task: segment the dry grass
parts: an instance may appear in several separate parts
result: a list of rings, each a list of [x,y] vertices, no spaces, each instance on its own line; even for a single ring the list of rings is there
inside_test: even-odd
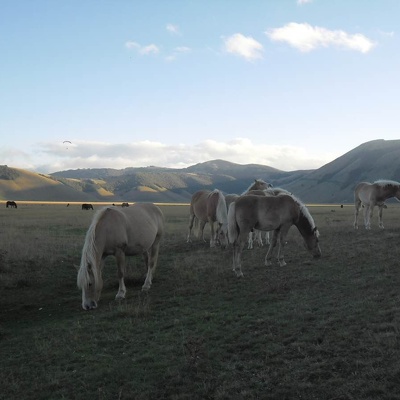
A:
[[[17,209],[0,209],[0,377],[2,384],[0,398],[47,399],[120,399],[399,399],[400,371],[400,273],[399,268],[400,208],[391,204],[384,213],[385,231],[378,230],[375,218],[372,231],[352,230],[352,208],[335,206],[309,208],[321,232],[322,259],[314,261],[304,249],[298,232],[293,227],[289,234],[285,268],[263,266],[265,248],[246,251],[243,257],[244,279],[237,279],[231,269],[231,252],[208,248],[208,244],[197,241],[186,243],[188,205],[162,206],[167,222],[167,233],[161,249],[160,262],[152,288],[148,293],[140,292],[145,272],[140,258],[129,259],[126,301],[115,302],[117,283],[114,263],[110,258],[104,271],[105,285],[99,308],[91,313],[80,309],[80,294],[76,287],[76,271],[72,265],[78,264],[85,233],[94,212],[80,210],[79,205],[24,204]]]

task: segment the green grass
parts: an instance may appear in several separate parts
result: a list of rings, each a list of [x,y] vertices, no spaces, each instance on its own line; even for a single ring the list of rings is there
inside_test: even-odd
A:
[[[105,283],[98,309],[88,312],[82,311],[74,264],[78,264],[85,234],[93,213],[80,210],[76,207],[26,205],[14,210],[0,209],[0,398],[11,399],[347,399],[400,399],[400,273],[399,268],[400,208],[391,204],[384,212],[385,231],[378,230],[375,218],[372,231],[353,230],[352,207],[310,207],[321,233],[322,258],[314,261],[303,247],[300,235],[295,228],[290,229],[285,256],[287,267],[263,267],[266,248],[245,251],[243,255],[243,279],[237,278],[231,269],[231,250],[209,249],[207,243],[186,243],[188,206],[162,206],[167,222],[167,232],[161,248],[159,264],[151,290],[147,293],[140,292],[146,271],[140,258],[129,258],[126,300],[117,303],[114,299],[118,287],[114,260],[109,257],[104,273]]]

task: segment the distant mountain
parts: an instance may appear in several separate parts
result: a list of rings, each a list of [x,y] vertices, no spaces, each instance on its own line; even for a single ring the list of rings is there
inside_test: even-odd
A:
[[[353,203],[353,188],[357,182],[384,179],[400,181],[400,140],[374,140],[361,145],[333,161],[316,170],[302,170],[286,172],[267,166],[254,164],[242,165],[220,160],[209,161],[181,169],[175,169],[152,166],[141,168],[110,169],[106,168],[67,170],[54,173],[49,175],[39,174],[16,168],[0,165],[0,199],[7,200],[67,201],[91,201],[130,202],[139,201],[162,202],[189,202],[192,194],[202,188],[211,189],[218,188],[226,193],[242,193],[254,180],[259,178],[290,191],[306,202],[321,203]]]

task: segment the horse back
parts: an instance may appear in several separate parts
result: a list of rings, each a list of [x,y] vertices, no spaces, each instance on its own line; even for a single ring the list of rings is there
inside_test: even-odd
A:
[[[272,196],[245,195],[236,200],[236,221],[241,229],[250,229],[255,228],[261,230],[273,230],[278,228],[284,224],[290,223],[291,224],[299,218],[299,208],[292,197],[288,195]]]
[[[382,197],[382,190],[380,186],[376,184],[374,184],[367,182],[360,182],[355,186],[354,194],[355,202],[360,201],[364,204],[368,205],[372,203],[373,204],[378,201],[382,201],[386,200]]]
[[[191,215],[195,215],[198,220],[202,221],[207,221],[207,204],[208,196],[210,195],[211,191],[207,190],[199,190],[192,195],[190,207],[190,213]]]
[[[127,255],[132,255],[141,253],[149,249],[157,239],[159,239],[164,233],[164,219],[161,210],[156,206],[150,203],[138,203],[130,207],[121,209],[113,208],[109,208],[105,209],[96,226],[96,247],[103,248],[103,254],[114,254],[117,248],[123,249]]]

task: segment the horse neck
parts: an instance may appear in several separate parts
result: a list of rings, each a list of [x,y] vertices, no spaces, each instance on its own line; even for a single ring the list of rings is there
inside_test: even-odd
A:
[[[400,200],[400,186],[396,185],[390,185],[382,189],[384,194],[385,200],[391,197],[395,197],[398,200]]]
[[[305,206],[299,205],[299,216],[295,224],[302,236],[308,236],[314,233],[315,226],[314,222],[312,218]]]
[[[97,287],[99,279],[101,276],[100,262],[99,257],[98,250],[96,244],[96,228],[99,220],[103,214],[102,213],[95,216],[95,217],[87,232],[82,252],[81,264],[80,268],[85,275],[88,280],[88,265],[91,265],[92,270],[95,282],[94,281],[95,287]]]

